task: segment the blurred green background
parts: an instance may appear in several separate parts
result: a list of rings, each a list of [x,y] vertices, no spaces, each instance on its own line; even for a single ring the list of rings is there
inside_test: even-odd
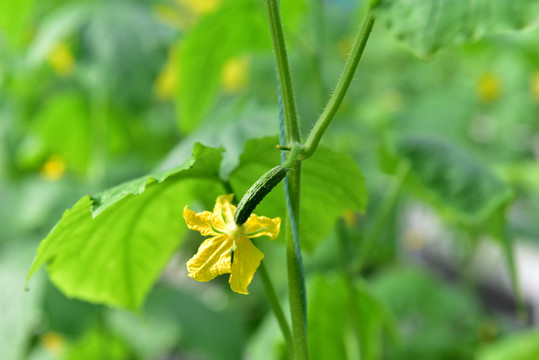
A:
[[[190,233],[147,299],[143,312],[135,313],[67,298],[52,285],[43,270],[24,291],[25,278],[38,245],[62,215],[76,200],[152,171],[174,167],[189,157],[194,142],[227,149],[220,171],[226,175],[234,169],[247,140],[278,134],[278,105],[273,54],[262,1],[247,0],[149,0],[129,1],[5,0],[0,3],[0,359],[284,359],[284,344],[256,277],[249,297],[231,293],[224,278],[204,285],[185,278],[185,261],[195,252],[201,238]],[[523,267],[516,258],[524,296],[521,318],[505,272],[497,279],[488,278],[489,270],[504,263],[503,255],[484,250],[480,230],[460,220],[461,213],[448,216],[446,203],[464,197],[470,201],[455,207],[475,207],[474,189],[464,188],[457,194],[424,192],[431,179],[445,163],[424,161],[401,142],[415,137],[442,140],[449,165],[469,157],[481,166],[512,190],[505,223],[516,255],[521,244],[534,262],[539,256],[539,204],[539,30],[531,26],[519,32],[501,31],[418,58],[410,49],[413,44],[396,40],[386,21],[377,22],[349,93],[323,141],[331,149],[352,155],[366,175],[370,201],[366,215],[349,213],[319,246],[306,254],[310,346],[313,359],[358,359],[359,353],[347,302],[348,296],[335,237],[345,236],[353,254],[395,181],[395,151],[417,163],[418,183],[408,182],[385,219],[375,247],[356,280],[358,299],[355,308],[369,359],[539,359],[539,334],[536,330],[539,278],[533,278],[533,266]],[[341,71],[364,12],[362,0],[282,1],[282,9],[304,135],[311,129]],[[261,245],[279,293],[286,297],[283,243]],[[473,182],[474,172],[465,175]]]

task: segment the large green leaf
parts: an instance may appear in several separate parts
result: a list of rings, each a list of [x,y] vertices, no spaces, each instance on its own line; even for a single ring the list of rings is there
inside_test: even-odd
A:
[[[412,178],[419,193],[438,206],[454,219],[466,224],[478,224],[488,219],[492,214],[510,201],[513,196],[513,191],[509,186],[501,181],[492,173],[488,167],[468,153],[446,141],[441,139],[422,137],[407,137],[400,141],[397,148],[400,155],[406,158],[411,165]]]
[[[65,212],[62,218],[40,246],[28,277],[32,275],[41,265],[46,264],[51,279],[66,295],[93,302],[135,309],[141,306],[147,293],[180,243],[181,235],[186,228],[182,218],[182,209],[197,192],[211,193],[216,196],[222,191],[218,181],[222,150],[209,148],[196,144],[192,156],[182,165],[174,169],[146,176],[119,186],[94,197],[84,196],[70,209]]]
[[[442,48],[456,44],[474,41],[488,34],[515,29],[521,29],[539,18],[539,3],[535,0],[478,0],[474,1],[464,0],[378,0],[375,9],[378,18],[384,22],[395,36],[402,41],[420,56],[427,56]]]
[[[350,156],[337,153],[325,147],[320,147],[312,157],[303,163],[300,210],[301,214],[300,225],[300,235],[302,244],[310,250],[331,231],[337,219],[344,211],[349,210],[363,212],[367,202],[367,194],[363,176],[357,164]],[[277,138],[270,137],[248,141],[238,167],[231,175],[230,180],[236,194],[240,196],[265,172],[280,162],[280,154],[274,147],[278,142]],[[254,212],[260,215],[285,217],[285,209],[283,188],[280,184],[266,197]]]
[[[229,0],[224,2],[217,11],[204,17],[195,28],[186,34],[185,41],[182,45],[179,60],[179,89],[178,98],[179,104],[180,128],[184,131],[192,131],[204,116],[211,104],[217,88],[222,67],[228,59],[247,51],[269,47],[269,35],[261,2],[250,0]]]

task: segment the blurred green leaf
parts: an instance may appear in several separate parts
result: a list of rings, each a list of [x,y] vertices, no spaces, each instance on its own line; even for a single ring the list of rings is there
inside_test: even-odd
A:
[[[228,300],[226,294],[214,289],[208,290],[212,295],[212,304],[220,303],[218,309],[208,306],[208,302],[196,295],[189,289],[175,288],[161,284],[149,295],[144,311],[144,317],[139,317],[121,310],[109,310],[107,318],[107,322],[113,331],[123,338],[138,355],[145,359],[154,359],[162,357],[173,348],[180,348],[183,354],[196,354],[198,359],[224,360],[241,358],[244,342],[247,335],[240,308],[226,306]]]
[[[152,85],[165,60],[168,46],[173,40],[175,32],[157,20],[144,4],[130,1],[99,2],[70,4],[47,16],[41,23],[35,40],[32,44],[28,53],[29,64],[36,66],[42,63],[57,44],[73,38],[78,39],[77,70],[79,77],[93,97],[107,95],[115,103],[120,103],[132,109],[140,109],[152,99]]]
[[[309,282],[308,299],[309,347],[313,360],[320,359],[352,359],[361,358],[367,360],[380,359],[383,347],[382,334],[384,330],[394,331],[392,322],[384,305],[370,291],[363,283],[354,284],[355,289],[349,289],[344,279],[335,276],[319,275],[310,278]],[[350,301],[350,291],[356,292],[355,302]],[[354,321],[359,324],[358,335],[354,329]],[[360,350],[360,343],[365,347]]]
[[[374,293],[385,303],[392,312],[398,322],[401,347],[386,347],[388,359],[468,359],[472,357],[473,347],[477,341],[477,333],[480,321],[479,304],[472,294],[459,287],[450,285],[435,277],[424,270],[399,266],[401,267],[387,268],[375,276],[370,283]]]
[[[246,52],[269,48],[269,34],[262,5],[260,2],[251,0],[229,0],[224,2],[217,11],[206,16],[186,35],[185,41],[181,46],[179,61],[179,90],[178,94],[179,112],[179,126],[183,131],[188,132],[192,131],[204,117],[212,103],[219,83],[222,67],[228,59]]]
[[[68,348],[66,355],[61,357],[62,360],[93,360],[97,359],[118,360],[124,360],[131,359],[130,353],[128,348],[120,339],[100,328],[97,327],[87,332],[84,336]]]
[[[27,31],[30,24],[30,17],[31,17],[34,4],[34,0],[22,0],[12,1],[6,0],[0,2],[0,40],[3,40],[2,31],[6,37],[5,42],[12,45],[18,46],[24,39],[25,32]],[[0,41],[1,44],[4,41]]]
[[[410,161],[413,180],[417,186],[417,190],[429,200],[439,207],[442,211],[460,223],[476,227],[486,225],[495,238],[499,240],[508,266],[515,295],[520,298],[517,273],[511,240],[506,231],[506,222],[505,209],[514,196],[512,189],[508,185],[501,181],[482,163],[461,149],[441,139],[414,137],[407,137],[398,144],[399,153]]]
[[[118,186],[94,197],[84,196],[71,209],[66,211],[60,221],[41,244],[29,274],[28,279],[41,265],[46,264],[51,279],[68,297],[76,297],[88,301],[129,308],[135,310],[140,308],[147,293],[180,243],[181,235],[186,229],[181,217],[183,206],[199,191],[218,194],[222,191],[217,181],[222,150],[209,148],[197,144],[193,151],[193,156],[182,165],[174,169],[146,176]],[[217,185],[207,188],[208,183]]]
[[[522,29],[533,21],[537,21],[539,14],[539,3],[535,0],[524,0],[516,2],[512,0],[481,0],[477,1],[457,0],[378,0],[375,9],[378,18],[384,22],[398,39],[403,41],[414,52],[420,56],[428,56],[442,48],[456,44],[475,41],[484,36],[494,33],[515,29]]]
[[[337,153],[324,147],[320,147],[313,156],[302,165],[302,194],[300,206],[301,217],[300,226],[300,236],[302,243],[307,250],[312,250],[332,229],[336,221],[344,211],[349,210],[360,212],[364,211],[367,201],[367,195],[364,178],[356,162],[349,155]],[[278,142],[277,138],[269,137],[260,139],[253,139],[247,143],[238,168],[231,173],[230,180],[233,188],[237,195],[241,196],[260,176],[280,162],[279,152],[275,147]],[[282,185],[278,185],[261,203],[255,212],[265,216],[285,218],[284,194]]]
[[[184,138],[169,154],[163,161],[160,168],[170,168],[172,164],[176,164],[188,157],[194,144],[200,142],[213,147],[221,147],[226,149],[221,166],[221,173],[225,178],[238,164],[239,158],[244,149],[245,143],[252,138],[276,135],[278,131],[274,120],[278,117],[278,112],[277,108],[261,106],[253,102],[234,101],[219,107],[193,132]]]
[[[479,360],[504,360],[508,359],[515,360],[533,360],[539,358],[539,332],[535,331],[523,332],[515,334],[488,345],[481,349],[476,359]]]
[[[57,43],[64,41],[70,36],[76,33],[91,16],[93,7],[86,4],[78,3],[62,7],[57,11],[47,15],[39,24],[35,37],[29,47],[27,54],[29,65],[35,66],[45,61],[48,55]]]
[[[90,128],[89,107],[86,100],[82,95],[75,92],[60,93],[48,99],[34,117],[30,126],[34,136],[37,136],[37,145],[45,155],[55,155],[59,156],[66,162],[68,169],[73,170],[80,174],[84,174],[87,169],[91,155],[91,147],[92,140]]]
[[[410,161],[412,176],[418,192],[439,207],[453,218],[465,224],[477,224],[483,222],[513,198],[513,191],[508,185],[502,182],[482,163],[461,149],[442,139],[410,136],[401,140],[397,146],[398,153]]]
[[[14,241],[12,244],[0,246],[0,293],[0,340],[1,358],[15,360],[24,360],[28,342],[33,334],[35,328],[39,323],[42,313],[39,305],[41,301],[43,292],[43,278],[37,278],[30,290],[25,292],[24,285],[24,280],[28,264],[31,260],[34,249],[33,243],[25,243],[21,241]]]

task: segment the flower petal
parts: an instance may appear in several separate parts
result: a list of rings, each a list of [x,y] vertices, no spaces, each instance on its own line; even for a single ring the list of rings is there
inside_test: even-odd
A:
[[[216,236],[220,234],[213,230],[211,225],[212,213],[208,211],[204,211],[199,213],[192,212],[186,205],[184,209],[183,216],[186,221],[187,227],[192,230],[198,231],[204,236],[209,236],[211,235]]]
[[[250,283],[251,282],[255,272],[264,256],[262,252],[256,248],[253,244],[247,237],[243,236],[236,239],[236,249],[234,253],[234,262],[233,260],[231,275],[229,281],[232,290],[238,293],[244,294],[248,294],[247,288]]]
[[[281,219],[277,217],[272,219],[264,216],[259,216],[252,214],[248,219],[245,224],[245,232],[247,237],[251,238],[263,236],[267,236],[273,240],[277,238],[279,234],[280,230]]]
[[[235,206],[231,204],[234,194],[230,194],[228,195],[224,195],[218,196],[215,206],[213,210],[212,219],[212,223],[215,228],[220,229],[227,229],[228,225],[234,221],[234,215],[236,210]]]
[[[233,239],[226,235],[220,235],[208,239],[203,242],[199,248],[197,254],[187,262],[187,268],[189,272],[188,276],[198,281],[208,281],[219,275],[231,272],[231,251],[233,244]]]

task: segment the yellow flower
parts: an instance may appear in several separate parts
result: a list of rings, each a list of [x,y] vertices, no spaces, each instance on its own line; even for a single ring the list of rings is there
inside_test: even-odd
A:
[[[43,165],[40,171],[40,176],[44,179],[50,181],[56,181],[62,178],[66,171],[66,164],[63,158],[56,155],[51,155]]]
[[[158,100],[172,100],[177,92],[179,79],[178,62],[179,55],[179,51],[176,46],[172,46],[169,51],[168,59],[165,65],[156,79],[154,85],[154,93]]]
[[[63,353],[66,347],[66,342],[64,338],[61,334],[54,332],[47,332],[40,337],[40,341],[46,351],[50,354],[59,356]]]
[[[248,73],[249,61],[247,57],[243,56],[243,57],[232,58],[225,63],[221,72],[221,82],[223,89],[224,93],[229,94],[235,93],[245,88],[248,82]]]
[[[539,103],[539,71],[536,71],[532,76],[531,87],[532,88],[530,88],[533,100],[537,103]]]
[[[205,211],[196,213],[185,207],[183,214],[189,229],[198,231],[205,236],[212,236],[201,244],[196,255],[187,262],[188,276],[198,281],[209,281],[219,275],[230,273],[229,282],[232,290],[238,293],[248,294],[247,288],[251,281],[255,272],[264,256],[262,252],[256,248],[249,239],[262,236],[268,236],[273,240],[279,236],[281,218],[269,218],[252,214],[244,225],[238,226],[234,223],[235,206],[231,204],[233,194],[218,196],[213,212]]]
[[[491,72],[487,72],[482,74],[478,79],[476,85],[476,93],[480,100],[486,103],[491,103],[495,101],[500,97],[502,90],[502,85],[500,77],[496,74]]]
[[[61,76],[66,76],[70,75],[74,72],[75,66],[75,60],[71,51],[69,47],[66,43],[60,42],[55,44],[51,51],[48,55],[47,59],[49,63],[56,73]]]

